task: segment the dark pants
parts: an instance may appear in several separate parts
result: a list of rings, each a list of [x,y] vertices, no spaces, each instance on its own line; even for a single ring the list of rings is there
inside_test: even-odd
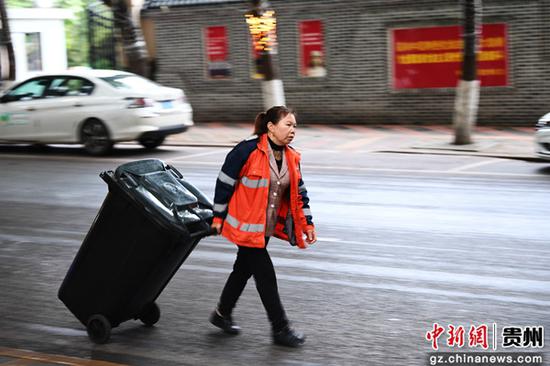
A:
[[[240,296],[246,285],[249,278],[253,275],[256,285],[256,287],[266,311],[274,332],[277,332],[289,324],[279,296],[276,275],[272,262],[266,248],[252,248],[239,246],[236,260],[232,271],[222,292],[218,306],[218,311],[224,316],[230,316]],[[266,246],[268,241],[266,237]]]

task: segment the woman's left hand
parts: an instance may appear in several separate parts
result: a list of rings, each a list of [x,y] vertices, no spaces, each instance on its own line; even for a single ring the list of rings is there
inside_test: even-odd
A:
[[[307,230],[306,235],[307,235],[306,242],[308,244],[314,244],[317,240],[316,234],[315,230]]]

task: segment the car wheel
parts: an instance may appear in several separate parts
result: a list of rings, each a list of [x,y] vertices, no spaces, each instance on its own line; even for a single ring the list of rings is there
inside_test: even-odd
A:
[[[149,137],[140,139],[139,142],[141,145],[148,149],[153,149],[159,146],[164,142],[165,138],[166,137],[162,136],[160,137]]]
[[[82,127],[81,132],[81,139],[85,149],[89,154],[94,155],[103,155],[107,153],[112,149],[113,143],[110,139],[108,131],[105,125],[99,120],[92,119],[85,122]]]

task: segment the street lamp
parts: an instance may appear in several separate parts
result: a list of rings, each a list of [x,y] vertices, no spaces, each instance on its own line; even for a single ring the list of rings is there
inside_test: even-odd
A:
[[[262,91],[264,106],[266,110],[274,106],[281,105],[285,105],[284,91],[282,81],[278,77],[277,66],[275,63],[273,56],[276,52],[277,47],[276,32],[276,28],[277,22],[274,10],[268,9],[269,3],[264,0],[253,0],[251,10],[245,14],[246,22],[248,25],[252,41],[255,66],[255,77],[262,80]]]

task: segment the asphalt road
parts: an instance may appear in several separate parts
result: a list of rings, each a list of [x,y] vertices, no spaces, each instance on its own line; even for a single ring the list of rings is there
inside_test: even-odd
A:
[[[154,328],[143,327],[138,321],[129,321],[114,329],[110,344],[93,345],[82,326],[57,298],[57,291],[108,190],[98,174],[131,160],[156,157],[173,164],[194,184],[210,196],[227,148],[166,147],[152,154],[127,144],[108,158],[88,158],[77,149],[58,147],[43,151],[20,147],[0,147],[0,279],[0,346],[133,365],[241,365],[246,364],[291,365],[422,365],[432,348],[425,336],[435,322],[445,327],[489,325],[489,349],[493,348],[492,327],[497,325],[497,350],[501,351],[501,328],[508,326],[543,326],[550,330],[550,233],[548,229],[550,193],[550,164],[480,157],[409,154],[350,153],[323,149],[303,151],[303,170],[320,241],[306,250],[299,250],[275,239],[270,244],[270,252],[276,267],[282,300],[295,327],[308,335],[304,348],[288,350],[272,344],[268,322],[252,280],[245,291],[233,316],[243,329],[241,336],[225,336],[207,322],[235,258],[235,246],[218,237],[203,239],[157,300],[163,315]],[[460,349],[445,346],[446,334],[438,338],[441,350],[481,351],[467,343]],[[548,348],[523,350],[540,352],[549,359]]]

